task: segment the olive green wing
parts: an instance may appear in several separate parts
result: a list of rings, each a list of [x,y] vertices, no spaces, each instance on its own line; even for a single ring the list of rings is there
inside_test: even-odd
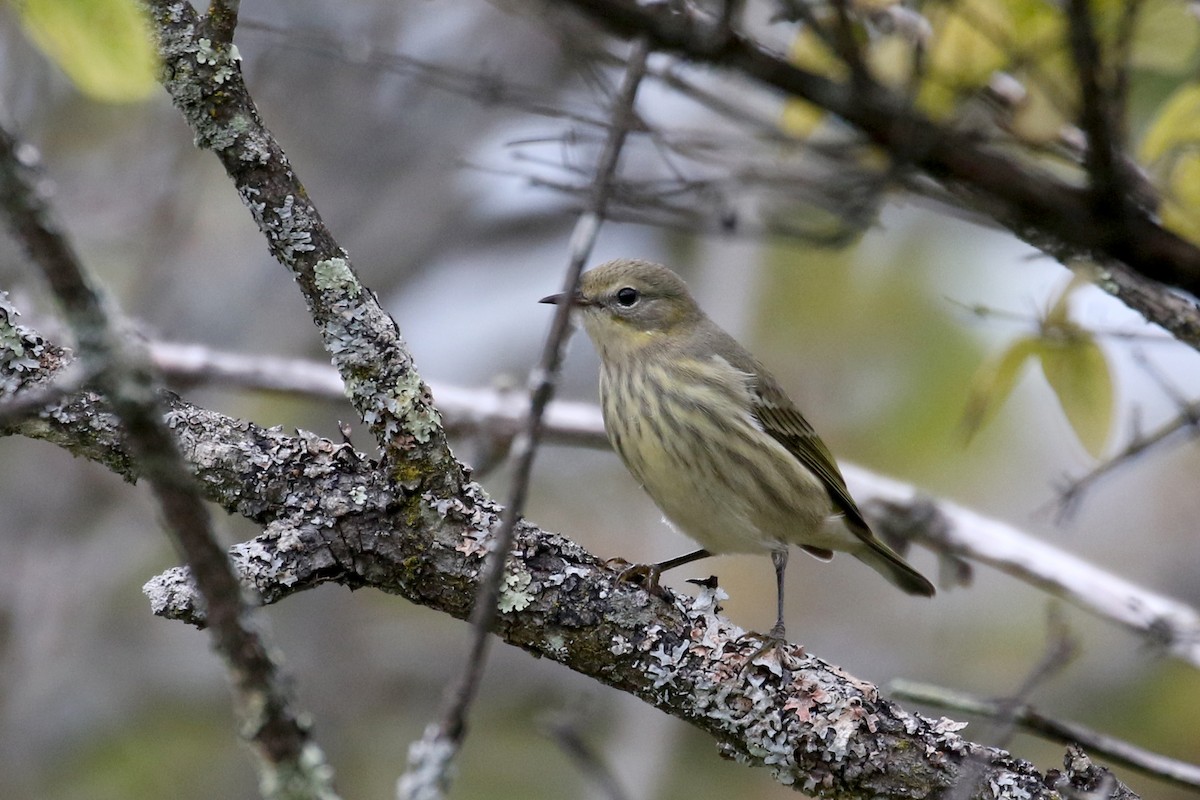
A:
[[[844,514],[849,528],[864,541],[873,539],[870,529],[852,497],[831,453],[812,427],[774,380],[760,368],[750,388],[753,400],[753,414],[765,430],[820,479],[837,510]]]

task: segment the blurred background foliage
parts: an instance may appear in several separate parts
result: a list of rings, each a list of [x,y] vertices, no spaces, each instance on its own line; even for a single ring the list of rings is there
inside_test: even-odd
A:
[[[661,259],[685,273],[702,304],[772,367],[838,455],[1009,521],[1127,578],[1200,606],[1200,496],[1194,490],[1200,455],[1192,445],[1164,450],[1126,466],[1095,488],[1065,525],[1047,513],[1065,476],[1082,474],[1137,434],[1177,414],[1172,390],[1192,398],[1200,389],[1196,354],[1165,339],[1095,288],[1067,289],[1071,273],[1007,234],[896,195],[834,248],[777,232],[843,210],[789,185],[757,186],[730,201],[731,232],[719,236],[704,225],[640,226],[632,205],[603,229],[595,262],[620,255]],[[599,117],[614,80],[595,33],[562,11],[534,4],[246,0],[237,39],[248,83],[263,114],[366,283],[386,299],[427,378],[464,385],[523,382],[550,318],[535,300],[560,285],[575,200],[551,185],[588,168],[598,131],[577,116]],[[140,584],[176,561],[142,492],[44,443],[6,438],[0,447],[0,791],[7,799],[256,797],[253,772],[234,732],[223,673],[203,634],[150,616]],[[126,13],[122,2],[45,2],[0,7],[0,84],[5,108],[48,163],[61,216],[84,258],[150,336],[245,352],[322,358],[319,341],[286,272],[275,263],[213,156],[193,150],[190,133],[161,93],[144,94],[144,64],[122,64],[129,24],[101,25]],[[609,765],[631,798],[792,797],[765,774],[719,760],[710,740],[628,698],[514,649],[495,650],[454,797],[598,797],[547,731],[571,724]],[[391,797],[406,747],[434,714],[445,679],[466,653],[465,625],[388,596],[323,587],[269,609],[272,632],[348,797]],[[878,683],[903,676],[997,697],[1016,691],[1045,648],[1047,599],[1035,589],[980,567],[973,586],[924,602],[900,596],[849,559],[802,564],[789,574],[789,619],[808,650]],[[1029,158],[1070,170],[1061,134],[1074,100],[1057,3],[930,2],[901,20],[930,26],[929,72],[917,95],[929,113],[971,121],[1003,70],[1025,93],[999,118]],[[1200,754],[1200,676],[1110,625],[1066,609],[1079,657],[1029,698],[1041,709],[1184,759]],[[1195,239],[1200,92],[1193,83],[1199,34],[1191,3],[1145,0],[1131,41],[1129,127],[1148,174],[1166,191],[1168,223]],[[610,453],[547,447],[540,456],[528,517],[569,535],[603,557],[662,559],[686,549]],[[1085,378],[1083,393],[1109,391],[1105,437],[1089,439],[1064,405],[1076,401],[1024,358],[1015,362],[970,442],[962,430],[970,389],[989,361],[1041,336],[1058,299],[1060,314],[1102,359],[1105,379]],[[299,426],[336,438],[349,406],[194,387],[188,400],[267,425]],[[774,589],[767,559],[725,556],[670,574],[667,583],[688,592],[685,579],[719,573],[735,621],[758,630],[768,623]],[[640,95],[645,120],[682,138],[700,132],[736,143],[737,126],[653,81]],[[15,244],[0,240],[0,286],[14,293],[28,323],[62,337],[42,290]],[[836,123],[752,93],[742,98],[795,140],[819,141]],[[625,175],[657,179],[686,157],[642,135],[626,156]],[[572,348],[561,394],[594,399],[596,358],[582,339]],[[870,40],[872,64],[902,85],[905,38],[885,31]],[[834,63],[792,26],[766,28],[808,66]],[[1061,747],[1019,736],[1012,746],[1044,769],[1059,766]],[[1105,41],[1120,48],[1123,2],[1095,3]],[[1117,770],[1146,797],[1185,797],[1181,791]],[[729,97],[747,90],[698,69],[689,77]],[[229,542],[256,534],[243,520],[223,520]],[[508,484],[502,468],[483,482],[500,499]],[[995,732],[977,720],[964,733],[984,742]],[[935,559],[916,552],[916,565],[932,573]],[[468,460],[477,443],[461,440],[455,449]],[[910,11],[880,0],[862,9]]]

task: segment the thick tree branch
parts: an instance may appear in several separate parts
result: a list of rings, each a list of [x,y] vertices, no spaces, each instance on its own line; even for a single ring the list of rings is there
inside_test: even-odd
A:
[[[945,558],[984,563],[1146,638],[1149,644],[1191,664],[1200,666],[1200,613],[1188,605],[1132,583],[1014,527],[948,501],[925,498],[915,487],[843,462],[843,470],[870,521],[899,545],[917,541]],[[320,448],[336,448],[342,460],[366,460],[346,446],[336,446],[309,435],[303,446],[281,432],[237,428],[233,421],[170,397],[171,418],[188,421],[176,429],[211,498],[229,511],[263,523],[275,517],[269,503],[285,494],[289,471],[308,472],[313,467],[305,460],[272,472],[257,468],[245,472],[245,484],[235,479],[255,448],[301,454]],[[300,360],[236,355],[193,346],[151,343],[151,351],[160,369],[187,384],[202,379],[239,387],[301,392],[341,400],[336,373],[327,365]],[[18,432],[55,443],[133,479],[118,436],[102,422],[109,418],[100,399],[87,394],[23,424]],[[508,390],[433,385],[433,391],[448,427],[463,436],[483,436],[501,454],[520,430],[529,407],[525,394]],[[554,443],[608,449],[600,411],[594,404],[558,400],[549,404],[545,418],[547,440]],[[327,487],[305,484],[306,491],[325,491]],[[39,372],[35,383],[49,378]],[[24,330],[52,348],[32,331]],[[227,424],[230,433],[218,433]]]
[[[848,463],[842,467],[873,526],[890,533],[901,546],[916,541],[947,558],[962,558],[984,563],[1145,637],[1150,644],[1196,666],[1200,666],[1200,613],[1185,603],[1157,594],[1048,544],[1014,526],[984,516],[950,501],[923,497],[915,487]],[[150,346],[161,369],[181,377],[206,376],[216,381],[278,389],[290,384],[298,392],[324,382],[323,396],[336,397],[336,375],[326,365],[283,359],[265,360],[159,343]],[[434,385],[433,391],[449,428],[463,435],[485,436],[492,447],[503,450],[519,430],[528,408],[523,396],[510,391]],[[545,422],[549,442],[609,449],[599,408],[592,404],[556,400],[548,407]],[[1145,438],[1152,442],[1182,426],[1179,420]]]
[[[471,619],[473,631],[470,652],[462,672],[448,692],[449,699],[438,725],[430,727],[409,752],[409,766],[399,783],[398,794],[401,799],[444,797],[451,765],[465,737],[466,719],[479,689],[503,583],[515,528],[525,509],[534,461],[545,425],[543,415],[554,393],[571,327],[569,319],[570,303],[558,306],[541,357],[530,378],[530,404],[514,459],[513,483],[491,551],[487,554]],[[606,208],[627,134],[634,122],[634,104],[650,50],[643,40],[634,43],[615,101],[608,136],[598,162],[587,207],[577,221],[571,240],[571,251],[563,288],[567,296],[573,295],[591,253]]]

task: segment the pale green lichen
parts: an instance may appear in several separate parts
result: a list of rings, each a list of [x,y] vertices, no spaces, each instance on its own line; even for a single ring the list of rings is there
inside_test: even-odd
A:
[[[386,406],[403,421],[404,429],[418,443],[427,443],[441,428],[441,420],[439,412],[427,399],[424,387],[415,373],[410,372],[401,379]]]
[[[519,563],[514,562],[507,567],[500,593],[498,608],[501,613],[524,610],[533,602],[533,595],[528,591],[533,577],[524,566]]]
[[[357,297],[361,291],[361,287],[347,261],[342,257],[320,260],[314,267],[315,285],[322,291],[344,291],[349,297]],[[290,204],[288,210],[290,219]]]
[[[201,64],[216,64],[219,59],[219,55],[213,47],[210,39],[202,37],[197,40],[196,55],[196,61]]]
[[[0,290],[0,396],[10,395],[23,387],[28,380],[36,377],[41,367],[40,359],[50,345],[35,331],[15,322],[18,312],[10,303],[6,292]]]
[[[276,219],[268,227],[268,235],[279,247],[279,257],[285,264],[292,262],[296,253],[309,252],[317,249],[311,242],[311,223],[303,206],[297,214],[294,196],[289,194],[285,198],[283,204],[274,209]],[[357,297],[358,291],[357,281],[344,259],[330,259],[327,263],[341,262],[340,270],[335,266],[331,267],[338,274],[337,285],[346,284],[346,291]],[[318,269],[327,262],[323,261],[316,265]]]

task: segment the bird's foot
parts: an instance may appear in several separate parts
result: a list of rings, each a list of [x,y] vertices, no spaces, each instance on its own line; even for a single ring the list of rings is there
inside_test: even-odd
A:
[[[738,639],[756,639],[761,642],[760,646],[747,657],[738,674],[744,674],[751,666],[761,666],[780,677],[799,665],[799,659],[805,656],[803,646],[793,645],[787,641],[784,626],[778,622],[767,634],[748,632]]]
[[[631,583],[644,589],[651,594],[661,597],[665,595],[665,591],[661,586],[659,582],[662,570],[659,564],[632,564],[618,557],[605,562],[606,566],[618,572],[618,581],[624,583]]]

